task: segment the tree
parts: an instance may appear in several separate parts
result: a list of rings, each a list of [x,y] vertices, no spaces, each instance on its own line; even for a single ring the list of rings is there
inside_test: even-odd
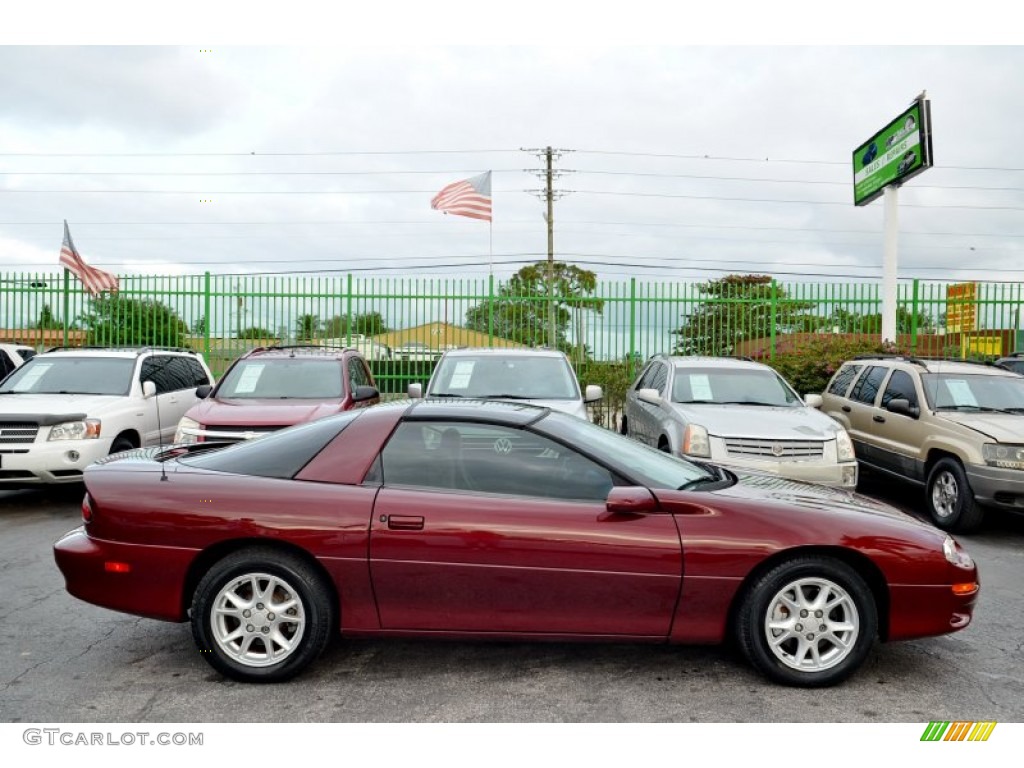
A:
[[[336,315],[323,324],[323,335],[328,338],[343,338],[350,334],[370,336],[386,333],[390,330],[387,325],[385,320],[379,312],[375,311],[356,315],[352,319],[350,330],[347,316]]]
[[[196,336],[205,336],[207,332],[207,320],[204,314],[194,322],[191,328],[191,333]]]
[[[61,320],[54,316],[51,308],[49,304],[44,304],[40,311],[37,321],[29,326],[31,329],[42,330],[50,330],[63,328],[63,324]]]
[[[296,322],[296,339],[299,341],[310,341],[315,339],[321,335],[321,325],[319,316],[311,314],[304,314],[299,316]]]
[[[249,327],[238,332],[238,339],[255,340],[275,340],[277,337],[275,333],[265,328],[259,327]]]
[[[466,327],[484,333],[490,329],[495,336],[532,346],[544,346],[548,344],[549,332],[548,304],[549,297],[548,263],[544,261],[521,268],[507,283],[500,286],[496,298],[486,300],[468,310],[466,314]],[[603,312],[603,300],[590,297],[596,289],[596,274],[571,264],[555,262],[553,266],[554,279],[555,327],[556,347],[564,351],[573,351],[573,346],[568,340],[568,330],[575,311],[580,321],[584,311]],[[583,357],[586,353],[577,333],[576,356]]]
[[[770,337],[773,327],[776,332],[789,332],[802,326],[815,302],[793,300],[767,275],[730,275],[698,286],[698,290],[706,297],[688,316],[684,316],[684,325],[670,333],[678,337],[674,350],[675,354],[726,355],[734,354],[737,346],[743,340]]]
[[[117,294],[92,298],[89,311],[80,317],[83,327],[87,330],[86,345],[162,346],[182,347],[189,328],[176,312],[157,300],[125,298]]]

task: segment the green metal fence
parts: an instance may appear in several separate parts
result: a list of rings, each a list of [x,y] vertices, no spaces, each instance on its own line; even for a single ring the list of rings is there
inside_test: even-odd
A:
[[[584,383],[601,383],[610,391],[622,391],[642,360],[657,352],[746,355],[770,361],[809,337],[846,334],[880,338],[881,297],[878,283],[823,283],[779,282],[766,277],[734,276],[704,283],[632,280],[599,282],[594,291],[584,294],[564,284],[555,296],[517,294],[515,284],[490,278],[358,278],[351,275],[311,277],[272,275],[235,275],[123,276],[118,295],[92,299],[73,277],[17,273],[0,275],[0,341],[19,341],[39,347],[92,344],[143,344],[187,346],[203,353],[217,376],[247,348],[276,343],[315,343],[357,346],[369,358],[384,392],[401,393],[410,381],[424,381],[439,353],[452,346],[547,345],[550,301],[556,305],[557,344],[570,355]],[[921,355],[985,358],[1024,348],[1021,332],[1024,283],[911,281],[898,284],[898,346]]]

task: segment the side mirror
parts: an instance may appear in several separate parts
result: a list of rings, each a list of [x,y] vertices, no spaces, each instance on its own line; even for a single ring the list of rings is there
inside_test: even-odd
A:
[[[419,383],[408,384],[407,392],[410,399],[423,399],[423,385]]]
[[[619,486],[611,489],[606,501],[606,508],[609,513],[618,514],[642,514],[656,512],[660,509],[658,501],[648,489],[643,487],[631,487]]]
[[[661,396],[657,389],[648,388],[645,388],[638,390],[637,395],[638,399],[644,402],[654,405],[660,405],[662,401]]]
[[[379,397],[379,392],[377,388],[369,385],[357,385],[354,389],[352,395],[354,402],[361,402],[373,399]]]
[[[147,381],[142,382],[142,392],[144,398],[149,398],[154,396],[157,394],[157,390],[156,386],[154,382],[150,380],[145,380]]]
[[[208,397],[212,391],[213,387],[209,384],[204,384],[197,387],[195,392],[197,399],[204,399]]]
[[[819,394],[806,394],[804,397],[804,401],[807,406],[816,409],[820,409],[823,404],[823,397]]]
[[[601,386],[597,385],[587,385],[585,388],[584,401],[588,403],[598,401],[603,399],[603,390]]]
[[[920,413],[920,408],[915,405],[911,405],[906,398],[895,398],[888,403],[885,410],[898,414],[907,416],[915,419],[919,417]]]

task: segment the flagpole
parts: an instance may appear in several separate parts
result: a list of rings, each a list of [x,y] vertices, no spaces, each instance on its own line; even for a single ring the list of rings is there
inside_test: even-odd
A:
[[[68,343],[69,304],[69,289],[70,271],[65,267],[63,271],[63,337],[62,346],[67,347]]]

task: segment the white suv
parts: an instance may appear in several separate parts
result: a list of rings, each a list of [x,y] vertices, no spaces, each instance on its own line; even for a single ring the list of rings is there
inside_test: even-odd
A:
[[[172,442],[176,425],[187,410],[197,402],[196,388],[214,380],[201,356],[191,351],[145,347],[128,349],[58,349],[39,354],[14,371],[0,386],[0,488],[8,488],[81,482],[83,469],[94,460],[131,448]]]

